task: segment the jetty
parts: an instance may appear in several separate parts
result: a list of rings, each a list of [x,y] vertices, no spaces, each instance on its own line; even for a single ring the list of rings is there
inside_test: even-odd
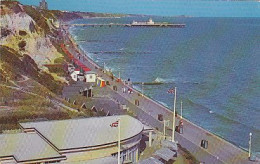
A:
[[[183,28],[187,25],[185,24],[173,24],[165,22],[161,23],[155,23],[150,17],[149,21],[145,22],[141,22],[133,21],[132,23],[126,24],[113,23],[103,24],[71,24],[71,26],[75,26],[90,27],[88,26],[93,27],[116,27],[114,26],[121,27],[166,27],[179,28]]]

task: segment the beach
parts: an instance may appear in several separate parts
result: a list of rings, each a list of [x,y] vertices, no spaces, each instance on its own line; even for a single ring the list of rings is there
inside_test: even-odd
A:
[[[162,114],[165,120],[172,120],[172,111],[155,101],[146,96],[140,97],[141,93],[132,87],[121,82],[112,81],[111,77],[104,73],[104,69],[99,66],[82,51],[77,44],[69,34],[68,28],[67,30],[66,28],[69,39],[72,41],[71,43],[67,42],[67,47],[70,52],[76,57],[80,55],[80,61],[93,70],[97,72],[97,74],[110,83],[110,85],[106,87],[111,88],[111,92],[108,96],[117,101],[128,106],[135,113],[137,118],[145,124],[150,125],[151,127],[159,129],[161,132],[163,129],[163,122],[158,120],[158,114]],[[185,119],[183,119],[184,127],[183,134],[175,133],[175,137],[178,142],[184,147],[192,153],[199,161],[207,163],[239,163],[243,164],[248,163],[255,163],[249,161],[247,152],[239,148],[219,137],[200,127]],[[209,143],[208,149],[204,149],[200,147],[201,140],[207,140]],[[133,92],[132,94],[124,93],[122,92],[123,88],[131,89]],[[139,106],[135,105],[135,100],[139,100]],[[113,91],[113,86],[117,86],[117,91]],[[171,135],[171,130],[168,130],[166,134]],[[178,115],[177,120],[180,119]]]

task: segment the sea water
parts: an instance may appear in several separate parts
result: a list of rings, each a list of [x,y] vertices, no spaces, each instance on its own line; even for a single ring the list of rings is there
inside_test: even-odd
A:
[[[106,69],[110,69],[117,77],[120,72],[122,78],[126,79],[130,78],[132,82],[162,82],[162,85],[144,85],[144,93],[148,96],[171,109],[173,105],[173,95],[166,93],[169,88],[177,87],[177,110],[180,114],[180,102],[183,101],[183,116],[194,123],[239,146],[246,149],[248,148],[249,133],[253,132],[252,143],[253,152],[260,151],[260,34],[260,18],[209,18],[175,17],[152,17],[155,22],[186,23],[186,28],[142,27],[90,27],[74,26],[69,29],[71,33],[81,48],[96,62],[101,66],[105,65]],[[149,17],[139,17],[105,18],[76,20],[70,23],[87,23],[91,24],[116,23],[130,23],[134,20],[139,21],[147,21]],[[135,85],[136,89],[140,90],[141,86]]]

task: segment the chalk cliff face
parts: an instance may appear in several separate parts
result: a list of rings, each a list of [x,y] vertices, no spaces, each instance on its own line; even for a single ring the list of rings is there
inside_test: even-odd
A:
[[[62,86],[68,81],[60,74],[64,72],[52,72],[46,67],[43,65],[48,64],[57,63],[57,61],[62,64],[66,61],[62,53],[64,53],[59,49],[59,45],[62,40],[57,39],[60,33],[58,26],[58,20],[52,11],[47,11],[39,10],[31,6],[24,6],[17,2],[1,1],[0,24],[1,31],[0,40],[0,83],[8,81],[17,85],[17,81],[23,80],[24,77],[29,78],[39,83],[53,92],[58,94],[61,92]]]
[[[63,57],[56,49],[48,36],[52,33],[47,33],[44,28],[45,26],[41,27],[35,21],[26,11],[24,7],[18,3],[13,3],[12,5],[3,3],[1,6],[1,14],[0,21],[1,33],[0,44],[11,48],[17,51],[22,55],[27,53],[31,58],[35,60],[39,67],[42,67],[42,65],[48,63],[52,63],[56,58]],[[44,18],[39,12],[38,19],[42,19],[49,27],[48,28],[52,30],[53,26],[49,26],[50,22],[48,18]],[[34,10],[36,9],[31,9]]]

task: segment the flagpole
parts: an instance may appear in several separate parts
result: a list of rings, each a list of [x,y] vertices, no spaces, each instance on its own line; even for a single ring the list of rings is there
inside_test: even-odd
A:
[[[174,98],[174,104],[173,109],[174,107],[173,116],[173,122],[172,135],[172,142],[175,142],[174,133],[175,135],[175,115],[176,101],[176,88],[177,90],[176,86],[174,90],[175,91]]]
[[[120,164],[120,119],[118,119],[118,164]]]
[[[182,100],[181,102],[181,120],[182,118]]]
[[[166,120],[162,120],[164,121],[164,130],[163,128],[164,132],[163,130],[164,140],[166,138],[166,134],[165,136],[166,132]]]
[[[251,148],[252,140],[251,142],[252,138],[252,133],[250,131],[249,136],[249,147],[248,156],[249,160],[251,156]]]
[[[143,93],[143,87],[144,83],[142,81],[142,98],[144,96]]]

